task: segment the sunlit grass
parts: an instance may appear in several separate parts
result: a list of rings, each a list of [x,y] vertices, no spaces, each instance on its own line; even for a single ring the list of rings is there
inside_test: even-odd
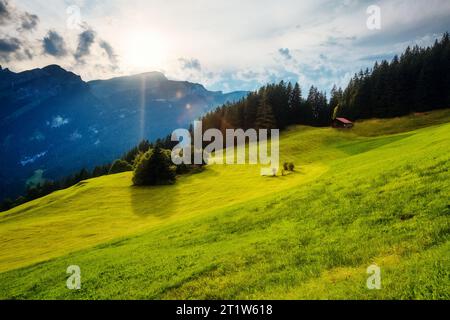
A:
[[[187,176],[181,176],[175,185],[152,187],[132,187],[131,173],[117,174],[84,181],[69,189],[56,192],[44,198],[30,202],[0,215],[0,272],[59,256],[69,252],[173,222],[187,219],[203,213],[260,197],[270,196],[282,190],[310,181],[326,171],[326,166],[321,163],[302,165],[295,174],[275,178],[260,176],[260,166],[238,165],[218,165],[208,167],[204,172]]]
[[[450,158],[450,124],[443,124],[404,133],[415,128],[408,124],[412,117],[390,120],[371,120],[358,123],[354,131],[338,131],[328,128],[293,127],[281,137],[282,161],[294,161],[297,167],[295,174],[276,178],[260,177],[258,167],[240,166],[212,166],[202,173],[181,178],[176,185],[145,189],[132,187],[128,173],[94,179],[6,212],[0,216],[0,271],[0,298],[144,298],[161,299],[184,298],[192,299],[217,298],[233,299],[374,298],[390,299],[433,298],[448,299],[450,294],[449,230]],[[66,267],[75,264],[82,269],[82,291],[72,291],[65,287]],[[366,289],[366,268],[375,262],[382,269],[382,290]],[[418,127],[448,122],[448,110],[421,116]]]

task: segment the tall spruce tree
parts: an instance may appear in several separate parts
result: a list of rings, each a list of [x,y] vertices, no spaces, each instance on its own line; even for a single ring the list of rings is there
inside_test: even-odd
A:
[[[292,112],[292,122],[293,124],[300,123],[304,123],[306,119],[302,119],[302,95],[300,86],[297,82],[295,84],[290,97],[290,104]]]
[[[256,129],[269,129],[276,128],[276,121],[273,113],[272,106],[269,104],[268,99],[266,94],[263,94],[263,96],[260,102],[260,104],[258,108],[255,126],[256,126]]]

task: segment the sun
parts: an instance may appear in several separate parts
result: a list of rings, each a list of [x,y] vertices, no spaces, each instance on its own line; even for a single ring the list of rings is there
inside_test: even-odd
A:
[[[123,58],[125,64],[134,69],[145,71],[152,69],[158,69],[162,68],[167,57],[167,44],[164,37],[158,33],[150,31],[132,31],[126,33],[124,43],[124,54]]]

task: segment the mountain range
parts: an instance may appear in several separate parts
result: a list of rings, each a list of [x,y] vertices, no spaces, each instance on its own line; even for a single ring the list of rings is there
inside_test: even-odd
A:
[[[185,127],[201,115],[222,104],[239,100],[248,94],[244,91],[226,93],[210,91],[200,84],[183,81],[168,80],[165,75],[159,72],[152,72],[103,80],[85,82],[79,76],[56,65],[51,65],[46,67],[17,73],[0,67],[0,172],[0,198],[15,197],[25,190],[27,185],[47,179],[59,179],[81,169],[111,162],[143,139],[154,140],[165,136],[175,129]]]

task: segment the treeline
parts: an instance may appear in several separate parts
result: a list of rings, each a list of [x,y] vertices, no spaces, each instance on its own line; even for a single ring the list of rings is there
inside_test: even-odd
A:
[[[261,129],[266,129],[277,128],[282,130],[290,125],[297,124],[301,124],[317,126],[326,126],[330,124],[330,107],[325,93],[320,91],[312,85],[305,99],[298,83],[293,84],[282,81],[277,84],[269,84],[250,94],[246,97],[237,102],[230,104],[226,104],[208,113],[201,118],[203,130],[214,128],[221,130],[224,134],[226,129],[231,129],[240,128],[246,130],[250,128]]]
[[[380,118],[386,118],[406,115],[412,112],[422,112],[435,109],[446,108],[450,107],[450,45],[449,34],[445,33],[440,40],[436,40],[433,46],[425,48],[415,47],[408,47],[400,57],[396,56],[389,62],[385,60],[380,63],[376,62],[372,69],[362,70],[353,77],[345,90],[332,107],[336,108],[336,115],[351,119]]]
[[[43,182],[36,185],[31,185],[27,186],[25,194],[13,200],[9,198],[4,199],[0,205],[0,212],[5,211],[25,203],[45,196],[55,191],[65,189],[74,185],[84,180],[101,176],[108,174],[112,164],[106,164],[101,166],[97,166],[91,171],[84,168],[74,174],[58,180],[46,180]]]
[[[304,98],[299,84],[286,83],[284,80],[276,84],[269,84],[254,92],[249,93],[245,98],[233,103],[227,103],[207,113],[199,119],[202,123],[202,128],[203,132],[209,129],[219,129],[225,137],[226,129],[278,129],[282,130],[291,125],[300,124],[315,126],[330,126],[332,110],[327,100],[326,93],[319,90],[312,85],[305,99]],[[158,139],[156,143],[166,149],[172,149],[178,142],[171,141],[171,134],[162,139]],[[192,138],[194,135],[194,129],[192,125],[189,128]]]

